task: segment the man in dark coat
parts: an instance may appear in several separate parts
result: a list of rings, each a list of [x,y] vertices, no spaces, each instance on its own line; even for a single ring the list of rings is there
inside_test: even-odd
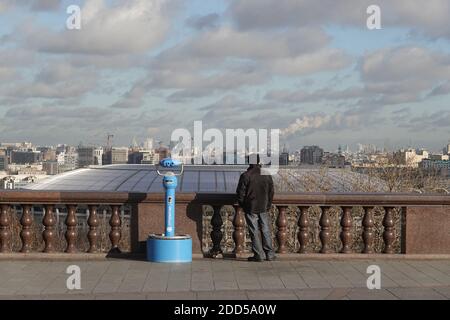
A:
[[[258,155],[256,164],[250,164],[249,168],[240,177],[237,189],[238,204],[243,208],[252,243],[252,250],[254,255],[247,260],[252,261],[261,261],[266,260],[271,261],[276,258],[274,253],[272,241],[269,215],[268,213],[272,205],[274,193],[273,178],[268,174],[260,174],[262,170]]]

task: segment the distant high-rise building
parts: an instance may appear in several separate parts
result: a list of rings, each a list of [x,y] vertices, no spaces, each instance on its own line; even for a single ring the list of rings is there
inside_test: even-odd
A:
[[[62,153],[66,151],[66,148],[67,146],[63,144],[58,144],[60,145],[57,145],[56,149],[56,153],[58,154]]]
[[[55,161],[56,159],[56,151],[51,149],[45,150],[47,151],[42,152],[42,161]]]
[[[128,148],[124,148],[112,147],[112,148],[103,153],[103,163],[104,165],[111,164],[126,164],[128,161]]]
[[[87,167],[95,164],[95,154],[94,152],[95,148],[91,146],[79,146],[77,150],[78,156],[78,166],[81,168]]]
[[[128,160],[128,148],[112,148],[111,153],[111,164],[126,164]]]
[[[159,159],[163,159],[168,157],[170,156],[170,152],[169,148],[164,146],[161,144],[159,145],[161,146],[154,151],[159,155]]]
[[[65,152],[60,152],[62,153],[58,153],[56,157],[56,162],[57,160],[58,165],[64,165],[65,161]]]
[[[138,145],[136,137],[134,136],[132,140],[131,147],[134,149],[138,148]]]
[[[60,165],[60,172],[73,170],[77,168],[78,168],[78,153],[77,153],[73,150],[69,148],[67,149],[70,151],[65,152],[64,155],[64,161],[62,165]]]
[[[418,167],[419,163],[423,160],[429,158],[429,152],[425,150],[419,150],[411,149],[412,148],[405,150],[401,150],[395,153],[395,158],[399,160],[401,164],[413,167]]]
[[[58,166],[58,162],[56,161],[44,161],[42,164],[42,170],[46,172],[48,176],[49,175],[55,175],[59,173]]]
[[[279,157],[279,165],[284,166],[290,165],[289,164],[289,153],[282,152]]]
[[[153,139],[149,138],[144,142],[143,147],[146,150],[153,150]]]
[[[282,152],[280,153],[279,160],[279,165],[286,166],[289,164],[289,153],[285,146],[284,145]]]
[[[141,150],[129,153],[128,158],[128,163],[131,164],[156,164],[159,160],[159,155],[157,154],[152,150]]]
[[[345,166],[345,156],[341,154],[337,153],[339,154],[325,152],[323,158],[323,163],[327,166],[331,168],[344,168]]]
[[[320,147],[316,146],[305,146],[301,151],[300,159],[301,163],[306,164],[314,165],[317,164],[322,164],[322,160],[324,152]]]
[[[450,143],[449,143],[444,150],[445,155],[446,154],[450,154]]]
[[[36,150],[42,153],[42,161],[55,161],[56,159],[56,149],[55,151],[53,147],[37,147]]]
[[[91,146],[79,146],[77,150],[78,154],[78,166],[81,167],[86,167],[92,165],[102,165],[103,148],[98,148]]]
[[[358,153],[360,153],[368,155],[372,154],[377,153],[377,146],[372,144],[365,145],[363,144],[358,144]]]
[[[16,150],[11,152],[11,163],[18,164],[32,164],[41,161],[41,153],[37,151],[20,151]]]
[[[428,158],[429,160],[438,161],[445,161],[449,160],[449,155],[447,154],[430,154]]]
[[[160,158],[159,159],[159,154],[158,154],[154,152],[148,152],[150,153],[145,153],[143,154],[143,158],[141,162],[141,164],[149,164],[153,165],[158,163]]]
[[[141,163],[143,159],[143,153],[138,151],[133,151],[135,152],[130,152],[128,155],[128,164],[141,164]]]
[[[98,148],[97,147],[94,151],[94,165],[103,165],[102,159],[103,161],[103,155],[104,151],[102,147]]]
[[[0,150],[0,171],[6,171],[8,167],[8,159],[4,150]]]

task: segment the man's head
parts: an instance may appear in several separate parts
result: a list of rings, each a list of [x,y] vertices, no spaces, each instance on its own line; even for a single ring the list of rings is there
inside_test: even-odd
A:
[[[261,167],[261,162],[259,154],[255,153],[254,153],[247,155],[247,162],[251,168],[258,166],[256,167]]]

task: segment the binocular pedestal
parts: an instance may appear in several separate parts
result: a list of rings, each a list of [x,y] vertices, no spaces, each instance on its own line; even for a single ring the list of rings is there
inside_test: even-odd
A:
[[[192,261],[192,238],[188,235],[176,235],[175,230],[175,192],[177,185],[177,175],[181,175],[183,171],[183,168],[180,174],[176,174],[172,172],[167,172],[163,174],[158,171],[159,175],[163,176],[163,186],[165,190],[165,234],[150,234],[147,240],[147,260],[153,262],[179,263]],[[169,158],[160,161],[160,166],[167,168],[170,168],[177,165],[182,165]]]
[[[170,237],[166,237],[163,235],[150,234],[147,240],[147,260],[154,262],[173,263],[179,263],[192,262],[192,238],[188,235],[181,235]]]

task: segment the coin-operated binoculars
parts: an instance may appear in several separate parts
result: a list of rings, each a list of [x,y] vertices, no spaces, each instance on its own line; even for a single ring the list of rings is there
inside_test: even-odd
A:
[[[147,240],[147,260],[153,262],[165,262],[169,263],[192,262],[192,238],[188,235],[176,235],[175,230],[175,191],[177,187],[177,176],[183,175],[183,164],[179,161],[169,158],[165,158],[159,162],[159,167],[157,171],[158,175],[163,176],[163,186],[165,190],[165,225],[164,234],[150,234]],[[179,169],[178,174],[170,170],[172,169]],[[161,167],[169,170],[160,172]]]

